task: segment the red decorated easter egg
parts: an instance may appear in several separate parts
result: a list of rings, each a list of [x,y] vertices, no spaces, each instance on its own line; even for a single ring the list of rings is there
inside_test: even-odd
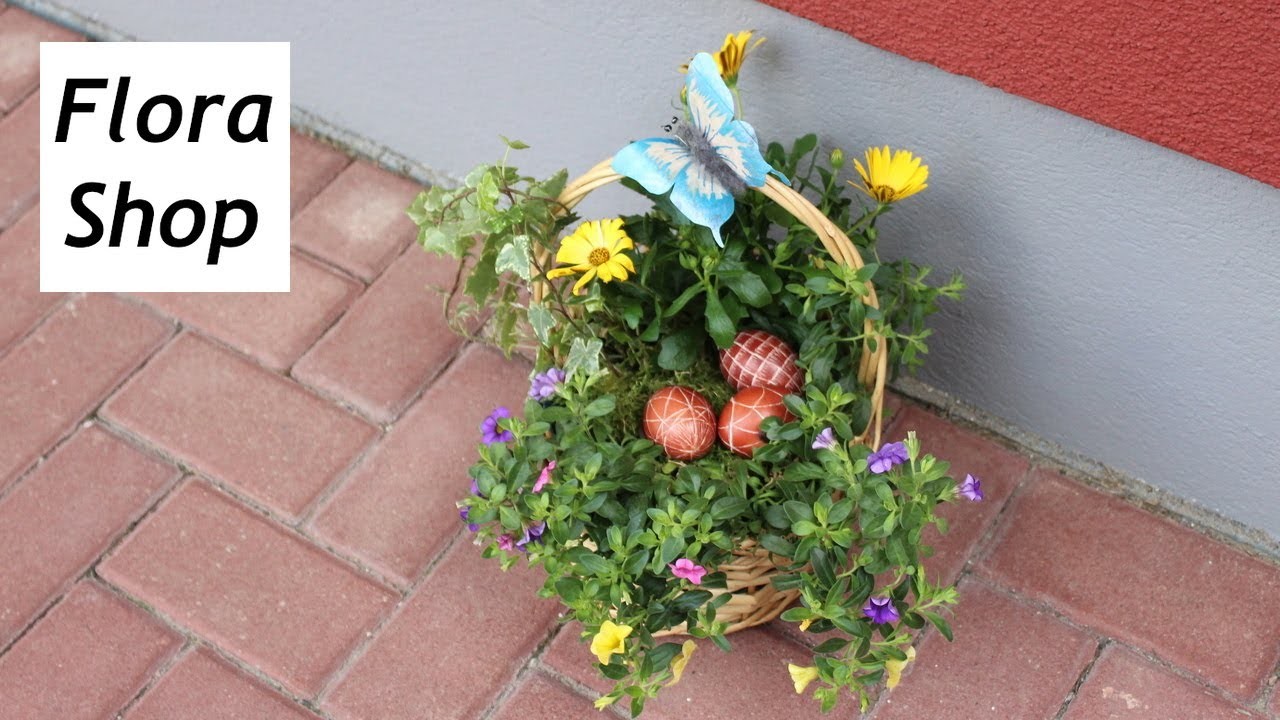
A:
[[[769,386],[778,388],[787,393],[796,393],[802,388],[803,376],[796,363],[797,353],[781,339],[762,330],[748,330],[738,333],[730,347],[720,352],[720,367],[727,382],[737,391],[745,388]]]
[[[716,421],[714,411],[705,397],[690,388],[679,386],[668,386],[659,390],[652,395],[646,404],[643,423],[645,436],[662,447],[669,457],[680,460],[693,460],[701,457],[709,451],[715,439]]]
[[[756,449],[766,443],[759,429],[766,417],[779,417],[783,423],[795,419],[787,410],[783,402],[783,393],[772,387],[752,387],[740,391],[727,403],[721,412],[718,423],[718,432],[721,442],[739,455],[750,457]]]

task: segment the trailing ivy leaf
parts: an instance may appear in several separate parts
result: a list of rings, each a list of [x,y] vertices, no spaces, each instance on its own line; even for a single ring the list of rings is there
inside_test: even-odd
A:
[[[531,303],[528,309],[528,320],[538,342],[543,345],[550,345],[550,332],[556,327],[556,320],[554,314],[542,303]]]
[[[531,279],[532,275],[530,251],[530,238],[525,235],[518,235],[513,238],[512,242],[503,246],[498,253],[495,262],[495,271],[500,274],[504,272],[513,272],[522,279],[527,281]]]
[[[600,358],[603,347],[602,341],[596,337],[585,341],[581,338],[575,338],[572,343],[564,369],[567,377],[572,379],[580,369],[590,376],[600,370]]]

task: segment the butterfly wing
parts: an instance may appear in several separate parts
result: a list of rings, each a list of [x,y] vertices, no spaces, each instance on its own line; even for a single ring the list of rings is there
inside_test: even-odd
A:
[[[636,181],[652,194],[659,195],[671,190],[677,178],[687,167],[691,161],[689,149],[682,143],[674,139],[660,138],[651,138],[631,143],[615,154],[611,164],[614,171]]]
[[[690,64],[687,82],[687,94],[691,117],[696,128],[708,139],[716,153],[745,184],[752,187],[763,186],[767,174],[774,171],[761,155],[758,139],[753,127],[744,121],[734,119],[734,106],[732,94],[719,74],[718,68],[709,54],[699,53]]]
[[[706,168],[696,163],[690,163],[678,176],[671,191],[671,201],[691,222],[710,228],[717,245],[723,247],[724,242],[720,234],[720,227],[733,215],[735,202],[733,194]]]

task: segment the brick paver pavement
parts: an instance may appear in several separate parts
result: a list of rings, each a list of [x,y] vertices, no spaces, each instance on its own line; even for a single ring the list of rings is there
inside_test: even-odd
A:
[[[451,504],[464,485],[478,423],[494,403],[519,404],[529,367],[448,335],[441,301],[425,288],[448,281],[454,268],[409,246],[415,230],[402,213],[415,184],[301,134],[293,137],[293,292],[287,295],[44,295],[37,293],[37,42],[77,36],[0,1],[0,438],[0,717],[21,720],[100,718],[210,719],[586,718],[602,688],[574,624],[559,626],[555,603],[534,597],[538,577],[528,570],[502,574],[471,546]],[[951,528],[925,566],[937,577],[960,582],[963,601],[953,618],[957,642],[926,631],[900,686],[871,707],[873,718],[1280,718],[1280,566],[1062,476],[1045,463],[895,397],[890,439],[917,429],[929,449],[984,480],[985,503],[947,507]],[[776,624],[734,635],[731,656],[704,644],[677,686],[649,706],[652,718],[819,718],[815,704],[792,693],[785,663],[802,661],[813,638]],[[848,702],[834,716],[858,715]]]

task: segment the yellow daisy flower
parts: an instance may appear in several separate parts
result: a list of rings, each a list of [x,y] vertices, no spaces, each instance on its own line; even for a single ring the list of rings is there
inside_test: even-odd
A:
[[[766,40],[762,36],[748,47],[752,37],[753,31],[745,30],[735,34],[728,34],[721,49],[713,56],[726,83],[731,85],[735,84],[744,61],[748,54]]]
[[[622,219],[609,220],[584,222],[570,235],[564,238],[556,255],[556,262],[569,266],[554,269],[547,273],[547,279],[553,279],[581,272],[582,276],[574,285],[573,294],[580,294],[587,282],[597,277],[605,283],[615,279],[626,281],[629,273],[636,273],[632,259],[621,251],[635,248],[632,239],[624,232]]]
[[[886,685],[888,689],[892,690],[899,684],[902,672],[906,665],[915,658],[916,652],[914,647],[908,647],[905,653],[907,659],[901,661],[889,659],[885,663],[886,680]]]
[[[874,199],[883,203],[892,203],[910,196],[926,188],[928,175],[928,166],[921,164],[922,159],[905,150],[898,150],[891,155],[889,146],[881,148],[869,148],[866,152],[866,166],[855,159],[854,164],[863,181],[861,185],[850,180],[850,184],[862,190]]]
[[[590,651],[595,654],[600,664],[608,664],[613,654],[620,654],[625,652],[625,638],[629,636],[633,629],[631,626],[618,625],[610,621],[605,621],[602,625],[600,630],[593,638],[590,645]]]
[[[670,665],[673,676],[671,680],[667,683],[667,686],[674,685],[679,682],[686,665],[694,652],[697,648],[696,642],[692,640],[686,640],[682,645],[681,654],[673,659]]]
[[[812,666],[803,667],[788,663],[788,670],[793,681],[796,693],[801,694],[810,683],[819,677],[819,672],[817,668]]]

